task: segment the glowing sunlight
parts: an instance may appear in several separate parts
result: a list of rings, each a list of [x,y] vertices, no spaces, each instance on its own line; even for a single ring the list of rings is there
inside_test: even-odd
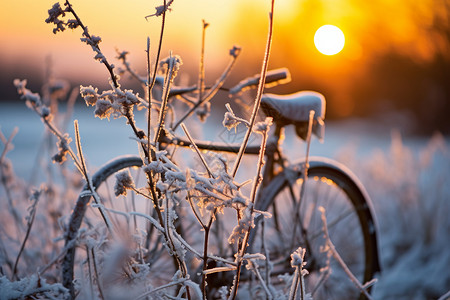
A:
[[[340,52],[344,47],[345,41],[345,37],[341,29],[333,25],[324,25],[317,30],[314,37],[314,43],[318,51],[326,55],[334,55]]]

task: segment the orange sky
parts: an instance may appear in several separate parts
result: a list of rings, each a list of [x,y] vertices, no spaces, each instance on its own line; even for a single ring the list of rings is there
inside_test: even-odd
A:
[[[0,52],[10,62],[28,58],[43,63],[45,56],[52,55],[55,66],[64,65],[67,73],[76,72],[80,69],[80,65],[92,67],[97,71],[103,67],[89,59],[94,55],[91,49],[79,41],[81,30],[67,30],[62,33],[52,34],[52,26],[44,22],[48,15],[47,11],[55,1],[31,0],[23,1],[2,1],[0,5]],[[146,21],[144,17],[154,12],[155,1],[134,0],[130,1],[106,0],[87,1],[73,0],[71,2],[82,20],[88,27],[91,34],[101,36],[103,40],[100,46],[109,59],[113,60],[116,48],[131,51],[132,57],[143,59],[147,36],[150,36],[155,47],[159,36],[161,18],[152,18]],[[213,22],[208,39],[208,46],[215,45],[223,48],[226,27],[222,25],[228,21],[237,0],[214,0],[214,6],[210,5],[211,1],[205,0],[174,1],[173,10],[168,16],[166,29],[167,43],[162,55],[168,55],[168,50],[172,49],[177,52],[177,46],[199,51],[201,23],[202,18],[206,18],[208,22]],[[226,54],[228,45],[224,50]]]
[[[395,40],[397,47],[405,47],[404,51],[425,56],[430,53],[425,42],[418,43],[417,31],[408,11],[409,7],[401,4],[409,2],[404,0],[376,0],[376,4],[362,4],[354,5],[354,1],[344,0],[310,1],[286,0],[277,0],[275,13],[276,21],[275,42],[285,35],[290,35],[290,39],[299,41],[295,45],[302,47],[301,52],[307,55],[315,51],[312,39],[315,29],[324,24],[333,24],[342,28],[346,36],[346,46],[339,57],[344,60],[349,59],[358,59],[368,51],[372,52],[377,48],[391,47],[391,43],[386,44],[386,40]],[[165,54],[171,48],[174,52],[199,51],[200,39],[200,25],[203,18],[211,24],[207,34],[207,54],[212,58],[223,57],[222,53],[234,44],[251,43],[251,39],[264,41],[267,22],[267,12],[270,1],[256,0],[175,0],[167,22]],[[38,61],[50,53],[54,58],[56,65],[65,64],[67,68],[72,69],[92,56],[91,50],[79,42],[80,30],[52,35],[52,26],[44,23],[48,10],[56,0],[24,0],[22,1],[2,1],[0,5],[0,50],[3,55],[15,60],[28,57]],[[153,13],[157,1],[134,0],[125,2],[121,0],[101,0],[91,1],[73,0],[71,2],[83,21],[89,28],[91,33],[103,37],[102,49],[109,58],[115,56],[115,48],[130,50],[136,57],[143,56],[146,38],[149,34],[155,45],[159,34],[160,18],[153,18],[146,22],[144,16]],[[414,8],[421,22],[431,22],[427,11],[432,3],[428,0],[421,0]],[[242,26],[244,31],[252,33],[255,37],[239,33],[236,27]]]
[[[380,53],[394,50],[405,54],[418,61],[426,61],[437,51],[446,52],[449,43],[427,30],[435,23],[435,15],[443,12],[443,22],[448,19],[449,0],[382,0],[364,1],[342,0],[275,0],[275,28],[272,54],[269,68],[288,66],[295,77],[289,91],[328,85],[329,93],[341,99],[334,102],[344,108],[346,85],[352,84],[354,77],[363,72],[366,64]],[[228,49],[237,44],[245,47],[236,67],[235,74],[246,76],[258,73],[265,46],[270,0],[174,0],[173,10],[167,17],[167,24],[162,55],[167,57],[169,50],[181,55],[184,61],[184,70],[196,71],[200,52],[201,20],[205,19],[212,25],[207,29],[206,48],[206,72],[212,82],[228,61]],[[19,1],[2,1],[0,5],[0,52],[3,65],[11,67],[26,62],[32,68],[44,70],[45,56],[52,55],[56,76],[80,80],[86,85],[93,77],[106,81],[107,72],[102,65],[92,59],[94,54],[90,48],[80,42],[81,30],[53,34],[51,25],[45,23],[47,12],[55,0],[24,0]],[[71,0],[72,4],[82,20],[89,28],[91,34],[101,36],[103,40],[100,46],[110,62],[115,63],[115,49],[131,51],[130,59],[136,69],[145,70],[145,53],[146,37],[150,36],[155,49],[159,34],[161,18],[152,18],[146,21],[145,16],[154,13],[154,7],[163,1],[124,0]],[[325,24],[332,24],[342,28],[346,37],[346,45],[340,54],[329,57],[321,54],[314,48],[313,37],[316,29]],[[349,106],[341,111],[344,115],[352,112]],[[189,75],[195,83],[196,73]]]

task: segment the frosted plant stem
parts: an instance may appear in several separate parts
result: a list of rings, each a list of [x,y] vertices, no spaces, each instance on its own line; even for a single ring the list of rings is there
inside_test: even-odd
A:
[[[250,212],[251,218],[253,218],[254,210],[254,206],[256,198],[258,188],[262,180],[262,168],[264,164],[264,158],[266,145],[267,141],[268,131],[269,127],[263,132],[263,136],[259,153],[258,161],[257,166],[257,171],[252,187],[250,198]],[[250,234],[251,226],[249,226],[239,247],[237,258],[237,268],[235,277],[230,298],[235,299],[240,278],[240,274],[242,266],[242,257],[244,256],[247,246]]]
[[[90,256],[89,246],[86,246],[86,251],[87,259],[86,263],[88,264],[88,269],[89,283],[91,295],[92,300],[93,299],[95,299],[94,293],[92,273],[91,267]]]
[[[269,14],[269,29],[266,46],[264,58],[261,70],[261,74],[258,86],[257,93],[252,113],[250,120],[250,124],[246,132],[245,136],[238,153],[232,172],[232,177],[235,177],[240,164],[248,142],[251,133],[253,128],[260,105],[261,99],[263,93],[265,80],[267,72],[271,48],[273,32],[273,20],[274,4],[275,0],[271,0],[271,10]]]
[[[193,202],[189,190],[186,197],[188,202],[190,206],[192,211],[193,211],[194,215],[199,223],[203,228],[206,226],[201,219],[201,218],[196,210]]]
[[[150,295],[159,291],[173,286],[182,284],[190,279],[185,278],[182,278],[174,282],[169,283],[158,287],[150,291],[144,293],[138,297],[137,296],[137,300],[140,299],[142,299]]]
[[[115,235],[113,229],[112,224],[102,204],[100,199],[93,186],[91,179],[88,174],[82,150],[79,131],[78,120],[75,120],[74,123],[75,133],[75,137],[78,154],[79,159],[81,167],[81,172],[85,179],[95,201],[98,206],[99,211],[107,227],[113,238]]]
[[[187,267],[184,260],[182,259],[178,253],[171,235],[171,231],[170,229],[172,221],[171,220],[170,216],[169,197],[168,198],[166,194],[165,201],[165,213],[166,213],[164,226],[165,232],[166,241],[170,244],[170,248],[173,253],[174,258],[177,263],[180,270],[184,278],[188,275],[187,271]],[[187,298],[190,299],[189,289],[187,286],[186,289]],[[176,231],[175,229],[174,232]]]
[[[300,281],[300,277],[299,266],[296,266],[295,271],[293,277],[288,299],[291,300],[295,300],[297,296],[299,281]],[[302,297],[301,299],[303,299]]]
[[[151,125],[152,103],[152,90],[154,83],[153,79],[150,83],[151,75],[151,70],[150,49],[150,39],[151,38],[147,37],[147,51],[146,49],[147,57],[147,82],[148,92],[147,90],[148,98],[147,125],[147,159],[149,164],[151,161],[151,154],[150,156],[151,150],[150,144],[151,138]],[[155,70],[157,67],[157,62],[155,65]]]
[[[183,122],[181,125],[181,126],[186,135],[191,143],[191,147],[192,147],[199,157],[206,170],[208,173],[209,177],[214,178],[215,178],[207,163],[196,144],[189,132]]]
[[[274,298],[267,285],[260,272],[259,271],[258,267],[255,263],[251,262],[251,263],[253,267],[252,269],[256,275],[256,276],[261,284],[262,287],[266,294],[268,300],[270,300],[274,299]]]
[[[55,257],[43,267],[38,270],[38,273],[42,275],[54,264],[57,262],[59,262],[61,259],[66,253],[68,249],[74,247],[75,243],[75,240],[71,240],[67,245],[66,244],[59,254]]]
[[[8,139],[6,139],[6,138],[0,130],[0,138],[3,144],[4,144],[4,148],[0,157],[0,163],[3,162],[7,152],[12,149],[12,140],[18,132],[19,131],[18,127],[15,127],[10,135]]]
[[[97,285],[100,295],[101,299],[105,299],[103,291],[101,282],[98,271],[96,258],[94,248],[90,248],[91,252],[93,265],[95,275],[97,279]]]
[[[173,59],[169,59],[169,63],[164,82],[163,95],[160,111],[159,115],[157,131],[156,131],[154,143],[155,143],[155,146],[159,140],[162,129],[164,128],[166,112],[167,112],[167,106],[168,98],[173,78],[173,74],[174,64]]]
[[[32,106],[33,110],[40,116],[42,121],[47,128],[56,136],[57,136],[59,140],[64,140],[66,139],[63,135],[50,120],[41,114],[37,108],[38,107]],[[82,175],[82,167],[77,158],[74,152],[69,145],[67,145],[68,151],[68,153],[73,160],[76,167],[80,172]]]
[[[201,102],[205,87],[204,80],[205,82],[205,71],[204,60],[205,44],[206,28],[210,25],[204,21],[206,20],[202,20],[202,33],[201,48],[200,61],[199,65],[198,86],[198,101],[196,102],[200,103]]]
[[[22,253],[23,253],[25,246],[26,243],[28,239],[34,222],[36,211],[36,207],[39,200],[40,194],[43,190],[39,191],[35,191],[32,196],[33,201],[27,221],[27,229],[26,234],[22,243],[15,262],[14,265],[12,274],[13,278],[13,279],[17,278],[17,269],[18,263]]]
[[[270,269],[269,252],[265,244],[265,220],[263,217],[263,219],[261,222],[261,233],[262,249],[264,254],[266,258],[265,262],[264,260],[265,266],[265,271],[266,269],[265,276],[265,283],[268,287],[270,284]]]
[[[193,105],[177,122],[173,127],[172,130],[177,129],[184,120],[190,116],[191,116],[194,111],[201,105],[211,100],[218,91],[223,85],[226,79],[234,66],[238,56],[240,53],[240,48],[235,47],[231,55],[232,56],[231,60],[219,79],[215,83],[208,91],[201,101],[193,104]]]
[[[214,216],[216,212],[216,208],[211,214],[210,219],[208,225],[203,227],[204,231],[203,260],[203,265],[202,269],[203,273],[202,272],[201,290],[203,294],[203,299],[206,300],[207,293],[206,292],[206,280],[207,274],[204,272],[207,270],[208,266],[208,251],[209,235],[212,223],[213,223]]]
[[[67,8],[69,11],[75,18],[79,25],[83,30],[83,35],[87,37],[88,39],[93,40],[88,32],[87,28],[82,22],[72,7],[72,6],[68,0],[66,0],[65,4],[66,4]],[[103,59],[101,61],[105,66],[110,74],[114,87],[118,88],[119,86],[117,79],[117,75],[114,72],[114,68],[107,60],[103,55]],[[97,44],[96,47],[98,51],[96,52],[101,53],[100,47]]]
[[[315,110],[311,110],[309,114],[309,118],[307,135],[306,142],[306,153],[305,160],[304,169],[302,173],[302,180],[300,190],[300,196],[298,200],[299,201],[295,201],[294,214],[294,224],[304,224],[300,219],[300,209],[301,203],[305,193],[306,185],[306,181],[308,177],[309,163],[309,157],[311,140],[312,130],[313,119],[315,114]],[[297,235],[297,226],[295,226],[291,236],[294,237]],[[293,238],[291,241],[291,250],[294,246],[295,240]],[[311,250],[307,247],[309,252]]]
[[[14,205],[13,199],[11,193],[6,177],[4,176],[3,169],[3,162],[5,158],[6,154],[10,149],[10,144],[12,148],[12,140],[17,133],[18,131],[18,127],[15,127],[8,139],[6,139],[6,138],[0,130],[0,138],[2,141],[4,145],[4,149],[0,157],[0,179],[4,188],[8,202],[9,208],[18,226],[16,226],[17,232],[18,233],[20,232],[19,229],[22,220],[17,211]]]
[[[327,222],[325,214],[325,208],[321,206],[318,208],[321,213],[321,217],[322,219],[324,232],[326,243],[332,255],[341,266],[347,275],[357,288],[370,300],[372,299],[371,297],[364,287],[349,269],[337,251],[329,236]]]
[[[307,250],[300,247],[291,254],[291,265],[295,270],[290,290],[289,300],[294,300],[298,298],[298,294],[300,293],[300,300],[304,300],[306,295],[305,291],[304,278],[304,272],[303,267],[306,263],[304,261],[304,257]]]
[[[149,105],[148,109],[147,130],[148,130],[147,134],[148,144],[147,143],[148,151],[148,161],[150,162],[151,158],[150,153],[151,153],[150,149],[151,131],[151,122],[152,100],[152,90],[155,84],[156,80],[156,76],[158,67],[158,63],[160,56],[162,45],[164,33],[165,25],[166,13],[166,9],[164,9],[162,15],[162,19],[160,35],[157,53],[155,61],[155,67],[154,65],[152,80],[150,81],[151,66],[150,55],[150,38],[147,38],[147,71],[148,101]],[[166,0],[164,0],[164,8],[166,8]]]

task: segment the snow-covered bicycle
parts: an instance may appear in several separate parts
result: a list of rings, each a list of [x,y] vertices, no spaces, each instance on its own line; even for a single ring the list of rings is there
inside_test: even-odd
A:
[[[266,146],[265,157],[266,161],[261,189],[258,194],[255,207],[259,210],[271,213],[272,217],[261,222],[262,217],[257,218],[255,227],[252,231],[249,241],[251,251],[267,253],[271,261],[270,271],[265,273],[274,276],[292,273],[293,269],[290,263],[290,255],[299,247],[306,249],[305,268],[309,273],[305,278],[307,290],[318,299],[343,298],[357,298],[360,292],[351,281],[347,279],[345,267],[325,250],[324,225],[318,208],[323,207],[326,212],[329,236],[335,248],[348,268],[362,284],[371,280],[380,269],[378,256],[377,227],[370,199],[364,188],[352,172],[338,162],[322,157],[301,158],[298,162],[290,163],[282,153],[281,144],[285,126],[294,125],[295,131],[300,138],[307,139],[309,130],[320,138],[323,138],[325,106],[325,99],[320,93],[303,91],[287,96],[266,94],[262,97],[261,106],[265,114],[273,119],[275,129]],[[113,175],[125,169],[130,169],[136,182],[146,179],[141,169],[143,159],[138,156],[123,156],[112,160],[95,173],[92,178],[93,185],[99,194],[106,196],[113,184],[108,182]],[[163,259],[165,251],[161,235],[149,228],[148,232],[146,261],[157,270],[170,269],[168,261]],[[91,193],[82,192],[71,217],[66,238],[67,246],[77,236],[91,198]],[[227,229],[226,217],[219,216],[213,231],[218,244],[215,248],[217,256],[226,257],[234,253],[229,245],[219,245],[221,241],[226,244],[226,237],[231,229]],[[76,247],[69,247],[63,263],[64,284],[73,289],[75,254]],[[240,145],[196,141],[195,146],[202,150],[235,153],[239,151]],[[162,135],[159,141],[167,150],[171,147],[188,147],[193,144],[190,140],[175,136]],[[210,291],[220,287],[228,278],[223,273],[209,275],[208,286]],[[131,192],[127,199],[133,199],[121,209],[130,211],[135,210],[140,195]],[[255,78],[243,81],[231,91],[234,93],[253,84]],[[261,146],[249,145],[244,152],[248,155],[258,155]],[[174,89],[173,96],[192,92],[192,88]],[[104,205],[117,210],[120,204],[113,205],[117,200],[105,201]],[[184,215],[179,224],[179,230],[189,231],[189,228],[183,228]],[[241,279],[244,283],[250,275],[243,274]],[[314,111],[314,118],[310,119],[310,111]],[[147,213],[152,208],[147,205],[145,209]],[[262,238],[262,230],[266,238]]]

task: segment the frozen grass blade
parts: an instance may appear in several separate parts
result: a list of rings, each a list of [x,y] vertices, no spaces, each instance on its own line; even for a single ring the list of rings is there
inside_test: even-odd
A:
[[[75,133],[75,137],[78,154],[79,162],[80,167],[79,170],[85,179],[95,201],[98,207],[100,213],[109,231],[114,238],[115,234],[114,233],[112,224],[108,216],[106,211],[103,206],[100,199],[93,186],[91,179],[88,174],[86,165],[84,157],[82,150],[79,131],[78,120],[75,120],[74,123]]]
[[[37,206],[40,196],[43,191],[39,190],[34,192],[31,199],[33,201],[29,209],[29,214],[27,218],[27,229],[26,234],[22,243],[15,262],[14,264],[13,271],[13,279],[17,279],[17,268],[21,255],[25,248],[25,245],[29,237],[35,218]]]
[[[215,177],[207,163],[196,144],[193,138],[192,137],[183,122],[181,125],[181,126],[186,135],[191,143],[191,147],[192,147],[199,157],[206,170],[208,173],[209,177],[214,178],[216,178]]]

